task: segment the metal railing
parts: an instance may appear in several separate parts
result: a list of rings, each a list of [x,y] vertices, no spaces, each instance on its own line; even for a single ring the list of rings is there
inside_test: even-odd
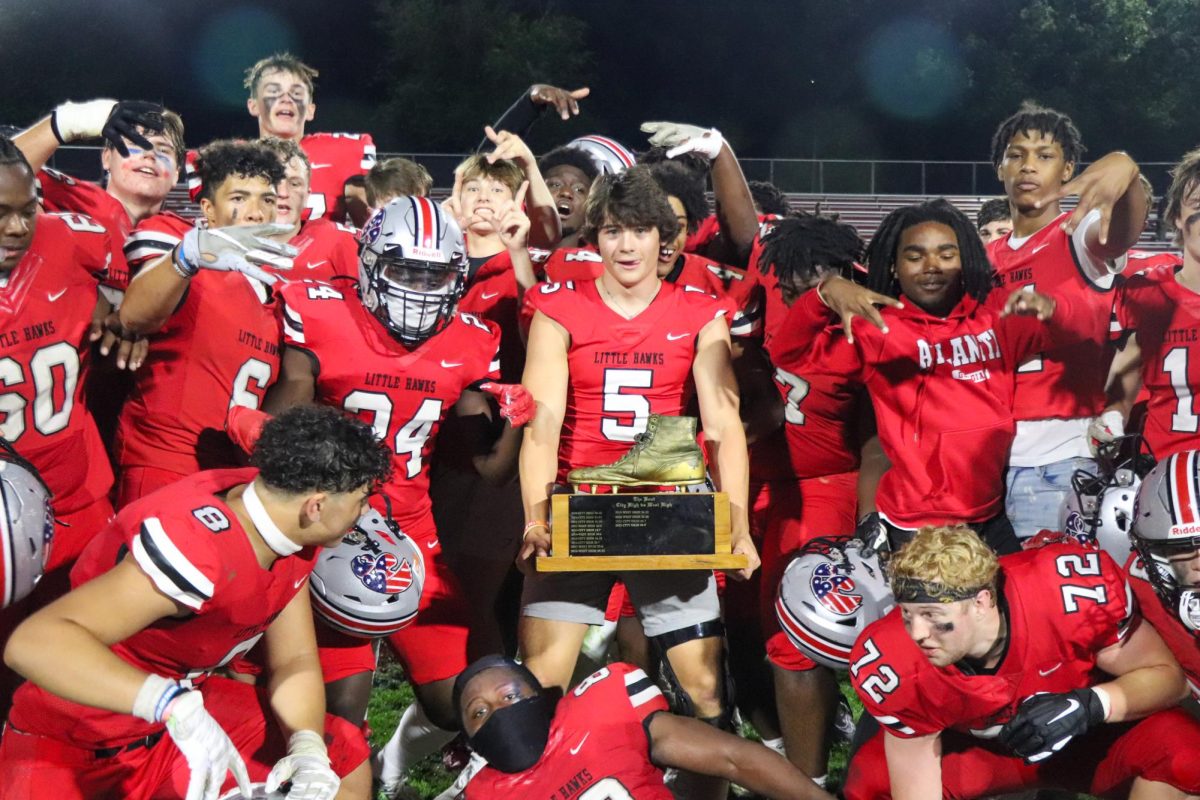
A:
[[[767,180],[786,192],[811,194],[930,195],[997,195],[1003,192],[990,161],[855,159],[743,158],[739,159],[748,180]],[[85,179],[96,179],[99,175],[98,148],[87,146],[60,147],[51,161],[51,166]],[[380,159],[401,156],[421,163],[429,170],[437,187],[448,188],[453,185],[453,169],[467,153],[388,152],[379,154]],[[1172,162],[1140,162],[1141,170],[1150,180],[1157,195],[1166,191],[1170,181],[1168,171]]]

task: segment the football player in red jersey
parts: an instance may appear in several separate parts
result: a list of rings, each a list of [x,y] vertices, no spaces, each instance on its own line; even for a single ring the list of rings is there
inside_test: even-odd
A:
[[[795,303],[772,344],[772,354],[783,364],[820,346],[826,368],[866,385],[874,407],[881,445],[892,465],[879,480],[875,506],[881,519],[862,525],[886,532],[895,545],[924,525],[971,523],[997,552],[1012,552],[1020,548],[1003,508],[1003,469],[1013,434],[1012,375],[1024,358],[1051,345],[1103,335],[1108,317],[1072,313],[1076,300],[1017,289],[1010,292],[1002,310],[992,296],[992,271],[975,228],[962,212],[941,199],[897,209],[885,217],[868,250],[867,289],[838,276],[828,277]],[[855,314],[872,316],[880,327],[851,325]],[[844,318],[843,329],[829,326],[831,308]],[[877,312],[872,301],[889,306]]]
[[[284,178],[276,188],[276,224],[289,226],[287,230],[274,237],[277,241],[286,242],[297,249],[292,268],[276,274],[286,279],[329,282],[356,280],[358,273],[358,244],[355,236],[356,230],[326,218],[304,220],[302,214],[310,192],[311,171],[309,158],[295,141],[269,137],[261,142],[279,156],[284,167]]]
[[[814,663],[790,645],[773,612],[778,584],[790,555],[814,537],[850,535],[856,526],[856,484],[864,441],[875,432],[867,394],[851,380],[825,364],[822,347],[796,348],[792,354],[774,360],[774,380],[785,405],[783,431],[751,445],[751,527],[760,537],[763,568],[747,605],[755,612],[739,629],[753,631],[759,638],[751,653],[758,658],[745,668],[754,670],[755,680],[738,680],[741,689],[765,683],[761,656],[764,643],[775,687],[774,708],[759,704],[768,719],[754,718],[766,742],[772,732],[790,760],[821,783],[828,757],[828,732],[840,697],[833,672]],[[785,308],[791,305],[828,273],[849,277],[862,255],[864,244],[852,227],[825,216],[802,215],[777,221],[762,242],[757,270]],[[743,587],[728,588],[727,616],[734,612],[733,598]],[[734,652],[732,663],[742,660]]]
[[[583,681],[556,704],[527,667],[503,656],[490,656],[473,663],[455,682],[455,705],[470,745],[489,763],[466,784],[466,800],[502,797],[563,797],[656,800],[670,800],[673,796],[663,782],[663,768],[671,767],[711,775],[735,782],[763,797],[792,800],[827,800],[831,797],[770,749],[670,712],[663,695],[643,670],[618,662],[606,666]]]
[[[487,390],[501,396],[501,413],[509,420],[496,442],[480,441],[471,462],[480,474],[501,482],[513,475],[521,427],[533,410],[521,387],[496,384],[499,333],[492,325],[456,310],[466,272],[466,258],[461,232],[437,204],[426,198],[399,197],[377,212],[363,231],[359,299],[327,284],[292,282],[281,289],[281,314],[285,345],[281,378],[268,395],[266,409],[273,412],[300,403],[317,402],[338,407],[374,424],[378,436],[393,448],[394,477],[380,489],[390,515],[407,535],[422,544],[426,557],[426,578],[417,621],[388,639],[405,666],[420,704],[410,714],[427,713],[433,750],[450,740],[455,723],[450,696],[454,677],[466,666],[470,612],[462,589],[443,559],[429,499],[429,464],[438,430],[448,412],[476,420],[479,429],[492,427]],[[322,657],[333,711],[357,723],[364,719],[374,661],[371,643],[322,633]]]
[[[433,179],[424,166],[405,158],[395,157],[375,164],[365,177],[365,200],[370,212],[373,213],[398,196],[428,196],[433,186]]]
[[[1029,103],[1001,123],[992,140],[992,161],[1005,188],[1012,212],[1013,232],[988,244],[988,253],[1004,293],[1026,287],[1071,298],[1075,314],[1109,320],[1112,308],[1113,273],[1124,269],[1126,251],[1137,242],[1147,219],[1148,198],[1139,180],[1139,167],[1126,153],[1114,152],[1100,158],[1077,177],[1071,178],[1083,151],[1078,130],[1065,114]],[[1090,458],[1088,426],[1105,408],[1105,382],[1114,351],[1106,338],[1091,337],[1047,352],[1030,354],[1017,372],[1014,405],[1016,433],[1008,461],[1006,511],[1021,539],[1056,526],[1059,512],[1070,488],[1070,477],[1077,468],[1096,469]],[[1078,193],[1080,201],[1074,212],[1062,212],[1060,199]]]
[[[224,141],[211,143],[201,151],[199,166],[206,183],[200,206],[209,228],[187,230],[169,252],[139,272],[120,309],[121,322],[128,330],[151,335],[151,348],[145,366],[137,372],[134,390],[122,411],[117,434],[116,456],[122,471],[117,505],[122,505],[202,468],[242,464],[242,456],[223,431],[227,408],[234,403],[256,408],[278,373],[280,337],[267,282],[275,279],[262,269],[252,270],[257,278],[237,271],[249,269],[242,257],[212,260],[200,252],[229,245],[239,236],[265,255],[295,251],[254,235],[266,235],[267,229],[247,227],[241,235],[226,226],[260,226],[274,221],[277,186],[284,174],[277,155],[258,143]],[[173,237],[163,230],[164,242]]]
[[[623,455],[653,414],[681,415],[694,386],[721,489],[730,495],[733,552],[747,555],[749,565],[740,575],[747,578],[759,564],[748,530],[746,448],[731,360],[727,318],[732,304],[696,289],[663,282],[658,275],[660,242],[675,238],[677,224],[666,198],[646,168],[633,167],[618,175],[606,175],[597,182],[588,203],[587,220],[606,267],[596,281],[543,285],[525,295],[534,308],[524,382],[538,404],[538,413],[526,431],[520,456],[522,489],[527,523],[519,563],[528,571],[535,556],[549,556],[550,538],[547,524],[550,488],[573,468],[610,463]],[[714,578],[709,571],[570,574],[527,574],[519,636],[525,662],[547,687],[568,685],[588,624],[602,624],[611,584],[620,576],[637,607],[647,635],[661,647],[693,715],[719,726],[728,726],[731,700],[723,690],[719,612]]]
[[[340,204],[345,181],[350,175],[367,173],[376,160],[375,146],[371,134],[327,133],[304,134],[306,125],[315,116],[314,81],[319,72],[288,53],[277,53],[260,60],[247,70],[244,86],[250,93],[247,103],[249,114],[257,119],[260,138],[269,136],[297,141],[309,156],[311,163],[311,189],[307,205],[310,218],[327,217],[335,221],[345,219],[346,213]]]
[[[1105,797],[1178,798],[1200,794],[1200,724],[1176,706],[1188,693],[1181,669],[1153,627],[1142,623],[1125,575],[1107,554],[1070,543],[1051,544],[999,558],[967,527],[922,528],[889,562],[890,581],[898,606],[861,633],[851,653],[850,678],[869,715],[882,727],[851,759],[844,793],[849,800],[995,796],[1034,787],[1061,788]]]
[[[4,660],[30,680],[18,692],[0,746],[0,781],[6,798],[147,798],[167,796],[214,800],[224,786],[265,780],[272,789],[290,781],[289,798],[366,798],[369,791],[368,751],[358,729],[326,714],[306,583],[320,547],[336,544],[365,508],[367,495],[389,472],[391,459],[368,426],[327,409],[304,408],[267,422],[251,460],[255,468],[202,472],[130,505],[95,539],[72,573],[73,591],[31,617],[12,635]],[[270,680],[263,690],[211,674],[263,639]]]
[[[1154,467],[1139,487],[1134,523],[1129,533],[1134,551],[1125,564],[1130,584],[1145,616],[1170,648],[1184,670],[1193,697],[1200,701],[1200,451],[1193,449],[1172,454]]]
[[[1175,231],[1175,241],[1183,247],[1182,266],[1168,261],[1128,278],[1117,288],[1116,327],[1126,338],[1109,379],[1112,402],[1101,417],[1122,427],[1142,387],[1149,393],[1143,437],[1151,453],[1160,460],[1173,453],[1194,449],[1200,427],[1196,396],[1200,386],[1200,347],[1196,333],[1200,315],[1200,150],[1186,154],[1175,169],[1173,182],[1168,192],[1167,222]]]

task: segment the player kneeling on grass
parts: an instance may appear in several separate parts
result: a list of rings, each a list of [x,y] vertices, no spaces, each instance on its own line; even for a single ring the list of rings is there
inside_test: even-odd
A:
[[[368,426],[330,409],[302,406],[266,423],[248,468],[200,472],[130,504],[88,545],[72,573],[73,591],[25,621],[13,634],[4,655],[7,664],[30,680],[16,694],[0,748],[0,787],[8,800],[184,797],[188,800],[214,800],[225,786],[250,794],[250,780],[265,781],[270,791],[285,786],[288,800],[366,798],[369,792],[368,749],[359,729],[327,714],[306,583],[321,547],[336,544],[366,507],[367,494],[388,475],[389,457]],[[262,689],[211,674],[233,658],[250,650],[261,639],[265,642],[268,679]]]
[[[1072,543],[1055,543],[998,558],[970,528],[925,526],[891,560],[888,567],[897,607],[863,631],[850,654],[850,678],[867,711],[882,728],[852,757],[845,786],[846,800],[977,798],[1036,788],[1057,788],[1099,796],[1144,800],[1191,797],[1200,790],[1200,723],[1176,706],[1187,694],[1183,672],[1158,634],[1142,620],[1125,575],[1107,554]]]
[[[642,670],[625,663],[613,663],[588,677],[557,703],[525,666],[503,656],[486,656],[459,675],[454,688],[456,709],[471,748],[489,762],[466,786],[465,799],[567,797],[605,799],[671,800],[673,796],[663,783],[663,768],[673,767],[726,779],[767,798],[810,799],[831,797],[775,751],[695,720],[670,713],[662,693]]]

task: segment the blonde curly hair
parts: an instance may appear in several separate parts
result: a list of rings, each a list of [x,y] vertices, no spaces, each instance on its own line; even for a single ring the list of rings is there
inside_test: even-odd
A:
[[[986,588],[996,594],[996,579],[999,568],[997,556],[979,537],[973,530],[965,525],[948,526],[926,526],[919,529],[910,542],[905,545],[891,558],[888,569],[898,602],[907,602],[901,598],[907,591],[921,586],[923,594],[944,602],[951,602],[969,597]]]

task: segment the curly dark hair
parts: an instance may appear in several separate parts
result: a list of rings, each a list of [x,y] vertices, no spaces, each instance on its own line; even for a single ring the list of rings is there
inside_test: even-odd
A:
[[[705,178],[709,173],[711,165],[707,158],[694,152],[684,153],[670,159],[666,154],[670,148],[662,146],[654,146],[644,151],[636,153],[638,163],[652,166],[661,163],[675,163],[681,165],[698,178]]]
[[[881,223],[866,252],[868,271],[865,285],[871,290],[897,298],[900,292],[893,268],[897,258],[901,235],[905,229],[927,222],[935,222],[951,227],[957,238],[962,268],[963,290],[979,302],[983,302],[994,285],[994,273],[977,230],[963,212],[941,197],[924,203],[900,207],[888,214]]]
[[[1005,152],[1014,136],[1020,133],[1040,133],[1049,136],[1061,145],[1066,161],[1077,164],[1085,151],[1081,135],[1070,117],[1056,110],[1040,106],[1028,100],[1023,103],[1018,111],[1003,121],[997,129],[991,141],[991,152],[993,165],[999,169]]]
[[[703,181],[684,166],[673,161],[665,161],[650,166],[651,175],[667,195],[676,197],[682,203],[687,219],[687,229],[689,233],[695,231],[703,220],[709,216],[710,210]]]
[[[981,230],[987,225],[996,221],[1011,219],[1011,211],[1007,198],[992,198],[981,205],[976,218],[976,227]]]
[[[284,166],[275,151],[260,141],[217,140],[200,149],[195,166],[204,186],[200,197],[212,200],[213,192],[231,176],[248,177],[262,177],[273,187],[284,178]]]
[[[0,136],[0,166],[9,166],[18,165],[23,167],[28,173],[31,179],[35,177],[35,173],[24,154],[15,144],[9,136]]]
[[[749,181],[747,184],[754,202],[761,214],[772,214],[783,217],[787,216],[792,212],[785,193],[772,183],[764,181]]]
[[[854,227],[830,217],[813,214],[801,214],[778,221],[771,232],[762,239],[763,249],[757,267],[763,273],[773,272],[783,282],[789,282],[795,285],[806,285],[818,279],[817,267],[825,267],[834,270],[843,277],[850,278],[856,261],[862,258],[864,244]]]
[[[373,488],[387,479],[391,471],[391,455],[389,449],[376,438],[372,427],[331,407],[304,405],[286,410],[266,423],[251,455],[250,463],[260,470],[260,477],[271,488],[296,494],[318,491],[333,493],[344,493],[368,486]]]
[[[621,173],[603,175],[595,181],[587,201],[583,236],[589,241],[597,241],[596,232],[603,227],[607,220],[622,226],[632,227],[645,225],[658,228],[661,243],[671,242],[679,232],[678,221],[667,200],[667,195],[655,180],[647,166],[635,165]]]
[[[543,176],[552,168],[565,165],[577,168],[586,176],[589,181],[594,181],[600,170],[594,159],[584,150],[578,147],[560,146],[545,153],[538,161],[538,167]]]

